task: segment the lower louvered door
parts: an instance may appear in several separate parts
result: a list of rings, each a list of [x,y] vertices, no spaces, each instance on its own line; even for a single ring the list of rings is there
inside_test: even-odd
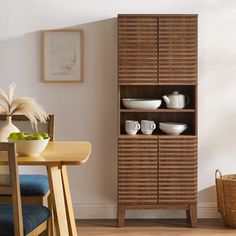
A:
[[[192,136],[180,136],[176,137],[168,136],[160,136],[159,139],[159,195],[159,203],[167,204],[176,203],[193,203],[197,201],[197,138]]]
[[[119,146],[118,169],[118,198],[119,204],[132,204],[136,205],[141,204],[145,205],[152,204],[157,204],[157,163],[157,153],[158,141],[157,136],[151,137],[140,137],[127,137],[119,138]]]

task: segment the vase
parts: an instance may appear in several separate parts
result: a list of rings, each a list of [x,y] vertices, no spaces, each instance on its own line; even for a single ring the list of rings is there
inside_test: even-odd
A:
[[[12,117],[11,116],[7,116],[7,119],[5,120],[0,128],[0,142],[8,142],[8,138],[10,133],[15,132],[20,132],[18,128],[14,125],[13,125],[12,121]],[[7,183],[5,178],[9,178],[7,177],[6,177],[9,173],[9,167],[7,166],[0,166],[0,182],[3,183]]]
[[[12,118],[11,116],[7,116],[7,118],[3,123],[3,124],[0,128],[0,142],[5,142],[9,141],[7,140],[9,136],[10,133],[15,132],[20,132],[20,131],[12,122]]]

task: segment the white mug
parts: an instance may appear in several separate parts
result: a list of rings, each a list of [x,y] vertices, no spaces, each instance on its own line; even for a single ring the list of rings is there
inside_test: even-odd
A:
[[[136,135],[136,134],[140,128],[140,125],[138,121],[132,120],[126,120],[125,123],[125,127],[126,133],[128,133],[130,135]]]
[[[157,129],[156,128],[156,123],[155,125],[154,121],[150,120],[141,120],[141,130],[143,134],[148,135],[152,134],[153,130]]]

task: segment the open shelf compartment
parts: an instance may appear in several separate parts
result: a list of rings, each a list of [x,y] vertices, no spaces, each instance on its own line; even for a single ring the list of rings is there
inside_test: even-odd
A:
[[[181,94],[187,95],[189,98],[189,104],[184,108],[188,110],[194,110],[195,108],[196,92],[196,86],[188,85],[158,85],[154,86],[148,85],[138,85],[126,86],[122,85],[121,87],[120,85],[120,110],[124,112],[126,108],[124,107],[122,103],[122,99],[127,98],[134,98],[157,99],[161,99],[162,103],[160,107],[156,110],[153,110],[158,112],[158,110],[162,111],[162,109],[166,109],[166,105],[162,97],[165,95],[169,95],[170,94],[174,92],[172,91],[177,91]],[[178,112],[177,108],[175,112]],[[175,109],[171,109],[169,110],[173,110]]]
[[[189,127],[181,134],[186,135],[196,135],[197,131],[196,132],[195,121],[195,113],[165,113],[167,112],[159,113],[151,113],[141,112],[139,113],[121,113],[120,118],[120,134],[126,134],[125,129],[125,121],[128,120],[135,120],[139,122],[141,125],[141,120],[153,120],[155,123],[157,127],[156,128],[153,132],[154,135],[163,135],[166,134],[162,132],[159,128],[159,123],[162,122],[186,123]],[[139,129],[138,134],[142,134],[141,129],[140,131]]]

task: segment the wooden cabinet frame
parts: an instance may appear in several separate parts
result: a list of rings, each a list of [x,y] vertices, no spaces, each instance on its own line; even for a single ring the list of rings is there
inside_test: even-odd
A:
[[[197,157],[198,153],[197,100],[197,15],[157,15],[118,15],[118,22],[118,225],[123,227],[126,209],[185,209],[192,227],[197,227]],[[123,108],[121,98],[159,98],[177,89],[184,94],[188,94],[191,102],[184,110],[167,109],[163,103],[158,110],[144,110],[140,109],[132,110]],[[189,127],[186,132],[178,136],[169,136],[161,132],[158,127],[152,135],[142,135],[140,131],[136,136],[125,135],[124,124],[126,119],[134,119],[140,121],[144,119],[152,119],[156,123],[167,121],[187,123]]]

